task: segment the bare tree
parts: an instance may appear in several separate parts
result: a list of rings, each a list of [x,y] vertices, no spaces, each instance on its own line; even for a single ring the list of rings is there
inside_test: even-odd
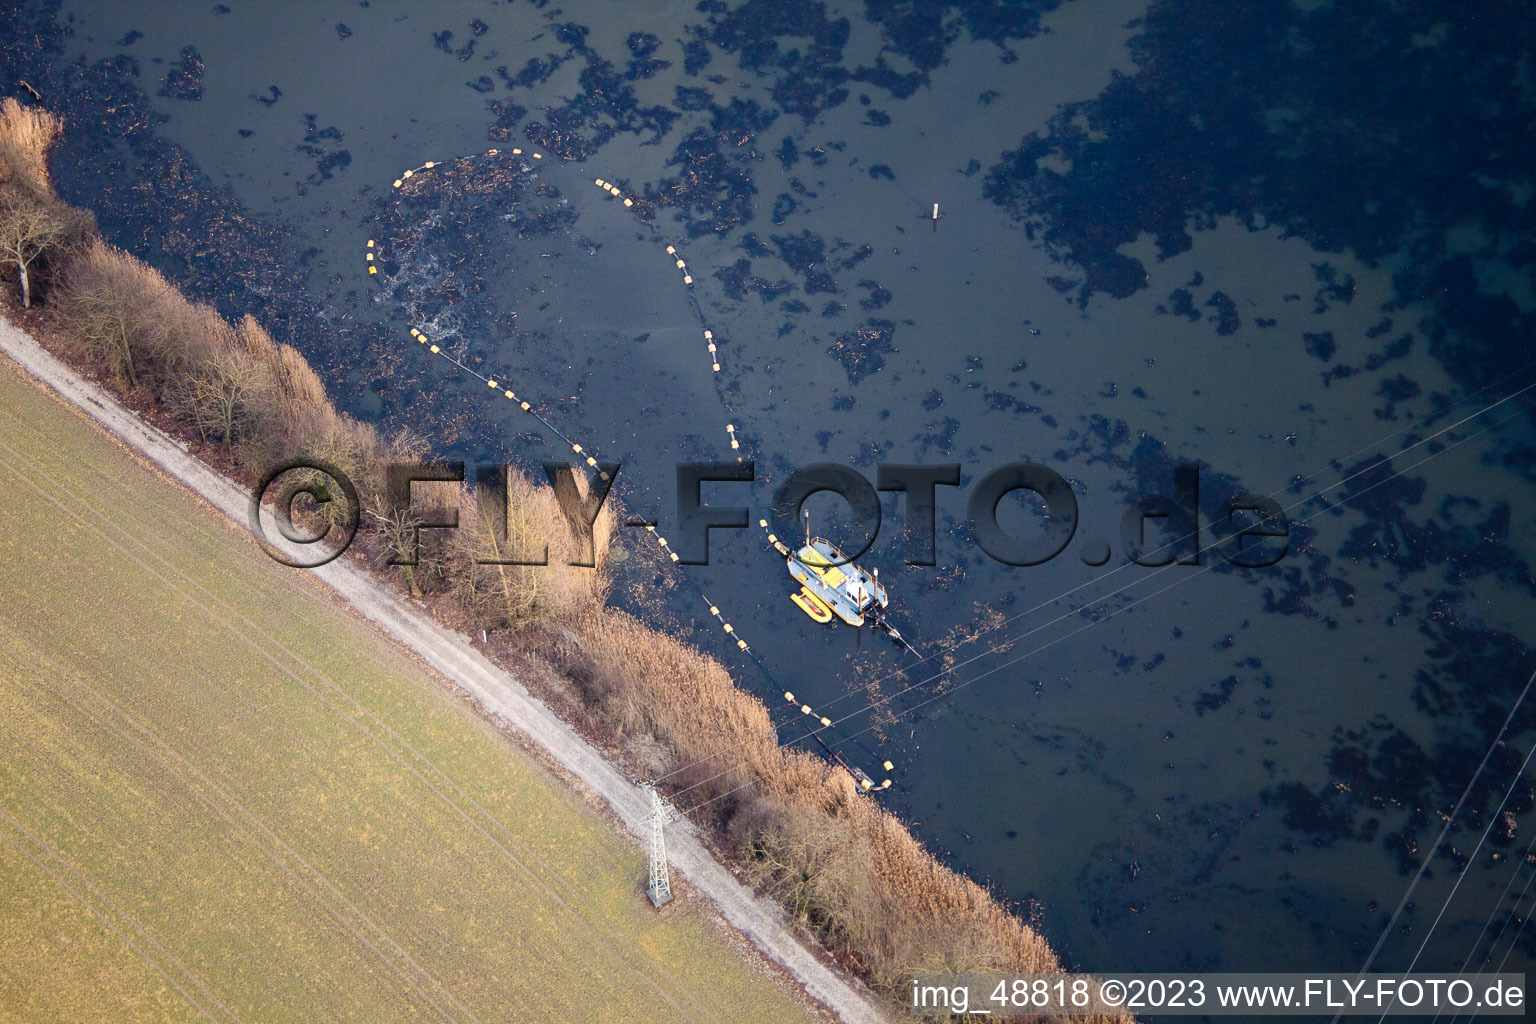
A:
[[[138,387],[147,370],[164,379],[174,379],[175,372],[188,354],[193,332],[185,328],[196,312],[156,271],[97,239],[72,266],[69,280],[61,296],[60,311],[73,345],[83,356],[106,367],[130,387]]]
[[[81,244],[94,226],[90,215],[60,202],[52,195],[47,168],[47,153],[60,133],[61,121],[47,110],[23,106],[13,97],[0,103],[0,167],[4,174],[4,187],[0,189],[0,256],[17,269],[23,307],[31,307],[34,266]]]
[[[57,258],[77,242],[82,232],[83,215],[69,207],[25,188],[12,185],[0,189],[0,256],[17,271],[23,306],[30,308],[32,299],[32,271],[37,262]]]
[[[378,509],[365,505],[365,511],[382,541],[384,562],[398,566],[412,596],[420,598],[422,594],[418,581],[417,570],[423,569],[427,575],[441,572],[441,556],[434,553],[420,553],[416,565],[402,564],[399,560],[411,553],[418,528],[423,518],[409,506]]]
[[[186,417],[198,430],[204,440],[219,439],[227,452],[235,441],[258,429],[268,420],[276,386],[269,367],[258,360],[238,350],[211,351],[192,374],[181,379],[175,389],[177,403]]]
[[[846,915],[872,898],[868,874],[869,856],[859,835],[840,820],[815,811],[774,807],[748,830],[752,880],[772,895],[798,922],[815,922],[827,939],[846,941],[851,927]]]

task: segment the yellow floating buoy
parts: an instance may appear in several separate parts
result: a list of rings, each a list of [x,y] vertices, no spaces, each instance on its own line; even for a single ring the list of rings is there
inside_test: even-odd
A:
[[[793,693],[787,690],[784,695],[788,702],[793,702],[795,698]]]
[[[521,148],[514,148],[511,152],[515,155],[521,155],[523,151]]]
[[[498,155],[498,151],[495,147],[487,151],[487,155],[494,156]]]
[[[737,642],[739,649],[744,651],[748,649],[748,645],[742,640],[738,638]]]
[[[721,368],[720,364],[717,362],[711,365],[714,372],[719,372]]]
[[[603,179],[597,178],[594,182],[595,185],[601,188],[607,188],[607,183]]]
[[[670,552],[670,557],[673,562],[679,562],[680,559],[676,552]]]
[[[435,344],[430,346],[430,351],[435,354],[440,352],[439,346]]]
[[[504,395],[507,399],[511,400],[515,400],[516,396],[511,390],[505,390]]]
[[[428,161],[423,164],[423,169],[431,169],[435,166],[435,162],[431,161]]]
[[[543,158],[541,153],[536,152],[532,154],[534,159],[541,159]]]
[[[671,245],[667,245],[666,250],[667,254],[671,255],[675,255],[676,251],[675,247]]]
[[[690,285],[694,282],[691,276],[685,274],[684,279],[685,285]]]
[[[581,445],[577,444],[573,444],[573,452],[580,454],[583,450]]]
[[[728,622],[723,627],[725,632],[730,633],[734,633],[734,629]]]
[[[820,718],[821,724],[825,727],[830,727],[832,723],[830,718],[824,716]]]
[[[713,354],[718,350],[715,345],[712,341],[707,347],[708,351]]]
[[[632,207],[634,204],[633,200],[629,198],[625,198],[623,202],[626,207]]]
[[[374,253],[370,252],[366,254],[366,260],[370,262],[374,261],[375,257]]]
[[[498,386],[497,380],[491,379],[487,381],[488,386],[494,389]]]
[[[711,329],[704,329],[704,338],[707,340],[711,340],[713,336]]]
[[[393,183],[393,188],[400,188],[402,185],[402,179],[396,179]]]
[[[420,333],[418,329],[414,327],[410,327],[409,334],[413,337],[417,336]]]
[[[686,265],[682,259],[678,259],[676,262],[676,267],[679,269],[684,269]]]
[[[372,238],[367,241],[367,247],[371,249],[375,246],[375,242]]]
[[[883,764],[884,769],[888,771],[893,770],[893,763],[887,759]]]
[[[521,404],[521,409],[525,411],[529,411],[531,407],[529,403],[524,400]]]
[[[595,458],[589,456],[586,460],[588,465],[595,468],[597,465]]]
[[[413,170],[407,170],[403,172],[402,177],[403,178],[407,179],[413,176],[414,172]]]
[[[371,265],[367,268],[370,275],[375,275],[379,272],[376,266]]]

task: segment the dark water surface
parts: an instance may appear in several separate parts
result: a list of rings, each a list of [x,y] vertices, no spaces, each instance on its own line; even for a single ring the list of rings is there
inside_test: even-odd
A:
[[[405,327],[429,323],[450,349],[531,395],[562,429],[623,466],[624,497],[638,512],[671,520],[674,461],[730,457],[698,323],[660,239],[684,251],[703,314],[721,340],[726,401],[759,466],[754,519],[787,471],[809,463],[962,462],[967,483],[1016,458],[1046,463],[1074,483],[1082,520],[1068,550],[1040,567],[1004,568],[975,550],[962,491],[940,488],[939,567],[905,567],[897,501],[873,550],[901,629],[929,650],[953,630],[1015,617],[958,654],[972,660],[938,682],[880,640],[815,626],[788,602],[788,576],[754,533],[716,532],[709,567],[686,570],[738,625],[778,681],[833,714],[923,684],[839,730],[898,764],[891,804],[947,860],[1017,902],[1038,901],[1043,930],[1070,960],[1097,969],[1355,970],[1534,668],[1531,391],[1424,444],[1423,439],[1536,380],[1531,38],[1519,7],[1360,4],[916,3],[229,3],[74,3],[29,9],[4,59],[72,121],[55,170],[64,195],[97,210],[107,233],[229,313],[253,312],[318,364],[344,407],[387,428],[413,424],[444,454],[535,465],[562,447],[407,343]],[[1499,962],[1529,909],[1532,785],[1518,774],[1536,725],[1528,707],[1478,783],[1380,963],[1406,965],[1464,867],[1467,872],[1420,965],[1454,970],[1512,919],[1492,955]],[[1136,495],[1173,493],[1173,464],[1199,462],[1206,524],[1235,492],[1274,494],[1293,511],[1290,553],[1272,569],[1127,565],[1119,515]],[[494,147],[543,151],[525,172],[454,171],[396,194],[401,169]],[[633,559],[620,589],[661,621],[692,629],[701,609]],[[774,684],[702,627],[697,639],[772,703]],[[655,232],[591,185],[599,176],[646,198]],[[363,245],[378,236],[396,257],[379,284],[364,276]],[[1010,498],[1004,525],[1033,530],[1034,509]],[[1508,966],[1529,969],[1536,932],[1524,930]],[[817,521],[835,530],[833,503],[816,498]],[[1103,540],[1115,549],[1106,566],[1085,565]],[[720,485],[708,497],[734,505],[743,489]]]

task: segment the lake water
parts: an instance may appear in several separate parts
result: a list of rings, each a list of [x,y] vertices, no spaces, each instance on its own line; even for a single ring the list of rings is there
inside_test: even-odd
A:
[[[1533,381],[1531,258],[1481,220],[1425,221],[1433,192],[1384,137],[1352,164],[1313,158],[1332,120],[1372,126],[1342,95],[1436,51],[1467,75],[1462,103],[1476,111],[1493,90],[1456,29],[1386,38],[1368,66],[1337,65],[1297,113],[1268,29],[1206,49],[1167,42],[1199,14],[1128,2],[946,5],[937,40],[916,5],[602,3],[72,3],[32,11],[45,52],[13,43],[7,58],[72,119],[56,172],[64,195],[97,210],[106,233],[230,313],[252,311],[319,365],[340,404],[361,417],[424,431],[440,454],[534,466],[565,451],[517,410],[417,350],[405,329],[429,323],[455,352],[531,397],[562,430],[622,466],[622,495],[635,512],[671,523],[676,460],[731,458],[697,317],[662,242],[683,250],[703,317],[719,337],[728,414],[758,462],[754,520],[788,471],[813,463],[962,463],[965,488],[939,488],[938,567],[903,566],[902,504],[887,494],[885,526],[869,556],[893,595],[893,621],[925,650],[992,614],[1009,620],[956,652],[962,663],[941,680],[880,638],[815,625],[791,604],[784,566],[753,531],[715,531],[709,566],[684,570],[754,645],[772,681],[720,641],[688,588],[655,587],[648,559],[629,562],[619,594],[661,623],[688,630],[774,707],[783,684],[836,718],[891,693],[894,721],[859,715],[835,730],[856,762],[895,761],[891,806],[948,862],[1025,906],[1068,960],[1095,969],[1355,970],[1364,958],[1533,668],[1532,406],[1513,400],[1425,443],[1424,439]],[[1485,773],[1379,964],[1406,965],[1475,847],[1478,852],[1420,964],[1452,970],[1505,924],[1530,874],[1531,785],[1523,778],[1501,803],[1532,740],[1529,708]],[[1229,494],[1252,490],[1293,506],[1291,551],[1271,569],[1126,564],[1119,516],[1136,495],[1173,493],[1173,464],[1198,462],[1207,524]],[[969,491],[991,469],[1019,459],[1045,463],[1073,483],[1082,519],[1069,548],[1045,565],[1006,568],[978,552],[965,524]],[[501,181],[459,171],[395,192],[401,170],[495,147],[547,154]],[[1528,175],[1485,142],[1434,189],[1476,174],[1530,210]],[[1235,118],[1206,171],[1169,140]],[[658,200],[652,230],[592,185],[597,177]],[[1210,102],[1209,69],[1231,69],[1231,104],[1174,120],[1167,111]],[[1050,149],[1026,178],[1005,157],[1031,136]],[[362,259],[368,238],[402,259],[370,282]],[[1010,497],[1001,518],[1021,534],[1038,528],[1033,509]],[[840,529],[834,501],[811,500],[819,532]],[[1368,171],[1381,197],[1338,208]],[[746,488],[717,484],[708,501],[746,503]],[[1299,185],[1277,198],[1255,183],[1267,175]],[[1528,930],[1509,969],[1533,963]],[[1139,191],[1109,168],[1139,167]],[[1399,471],[1354,472],[1379,456]],[[1462,123],[1448,109],[1425,131]]]

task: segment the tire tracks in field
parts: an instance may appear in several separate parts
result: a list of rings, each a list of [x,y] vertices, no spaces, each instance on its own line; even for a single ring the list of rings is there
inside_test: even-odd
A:
[[[413,970],[428,981],[461,1011],[462,1017],[458,1018],[448,1014],[430,998],[424,999],[440,1016],[451,1022],[466,1018],[474,1024],[483,1024],[476,1015],[463,1006],[441,981],[423,967],[380,926],[348,899],[329,878],[276,836],[256,815],[245,812],[260,828],[270,836],[325,887],[331,891],[375,933],[398,952],[402,960]],[[0,466],[34,490],[42,497],[62,510],[79,524],[125,556],[138,564],[147,572],[191,604],[202,607],[187,594],[149,565],[93,526],[56,499],[7,460],[0,456]],[[417,987],[401,971],[400,965],[385,958],[385,962],[409,988]],[[26,459],[1,440],[0,448],[21,458]],[[261,652],[259,647],[243,636],[249,646]],[[243,806],[231,797],[231,803],[238,807]],[[107,519],[99,511],[93,508],[99,518]],[[339,713],[334,705],[327,705]],[[61,485],[60,490],[69,491]]]
[[[356,715],[348,714],[315,686],[307,682],[245,633],[219,618],[208,604],[197,600],[138,556],[91,525],[35,482],[27,478],[6,460],[0,457],[0,464],[23,479],[38,493],[121,553],[137,563],[162,583],[193,605],[202,608],[216,623],[237,636],[286,676],[318,697],[331,711],[356,726],[363,734],[403,767],[437,798],[487,841],[559,907],[574,917],[588,933],[600,936],[616,960],[623,964],[676,1012],[690,1021],[698,1022],[701,1018],[680,1004],[655,976],[636,960],[611,931],[597,925],[554,889],[550,883],[520,858],[454,799],[433,783],[405,756],[359,722]],[[187,575],[114,521],[104,512],[58,481],[51,481],[53,485],[148,555],[245,625],[338,695],[360,715],[370,720],[421,765],[454,791],[498,832],[539,863],[545,873],[555,878],[574,898],[581,896],[577,890],[491,812],[465,791],[433,761],[323,672],[197,581]],[[673,978],[663,965],[655,964],[655,969],[672,982],[677,994],[708,1020],[720,1024],[718,1017],[698,1000],[687,986]],[[40,463],[0,440],[0,448],[37,469],[44,470]],[[0,411],[13,423],[52,443],[49,439],[8,411]],[[616,996],[618,991],[598,972],[593,972],[598,982]],[[318,602],[304,587],[297,587],[307,597]],[[477,1024],[478,1018],[468,1015]],[[441,988],[442,982],[432,981]]]
[[[239,619],[340,696],[361,715],[370,719],[478,811],[499,832],[539,863],[544,872],[555,878],[574,898],[580,899],[582,894],[492,813],[466,792],[434,762],[419,751],[407,740],[328,676],[197,581],[188,576],[115,521],[61,483],[58,488],[79,502],[99,519],[217,604]],[[623,963],[677,1012],[691,1021],[699,1020],[675,1000],[643,965],[635,963],[635,957],[621,945],[611,931],[599,927],[568,901],[561,897],[543,877],[493,836],[450,797],[435,786],[403,756],[359,724],[360,731],[406,769],[441,801],[476,831],[557,905],[573,916],[589,932],[603,936],[615,959]],[[356,725],[357,720],[300,677],[239,631],[231,629],[283,673],[320,699],[335,713]],[[208,606],[192,598],[163,575],[80,519],[74,518],[126,556],[134,560],[163,583],[193,605],[202,608],[216,622],[220,622]],[[719,1024],[719,1020],[709,1008],[701,1004],[685,985],[672,978],[679,994],[710,1020]],[[610,994],[617,996],[619,992],[599,971],[592,974]],[[308,593],[307,588],[299,586],[298,590],[320,607],[331,607]],[[0,440],[0,448],[22,459],[27,457]],[[7,418],[29,430],[34,429],[0,409]],[[669,978],[671,974],[662,966],[651,961],[660,973]],[[53,501],[68,514],[74,515],[59,502]],[[3,458],[0,464],[16,472]],[[44,442],[53,443],[43,435],[38,435]],[[32,465],[39,465],[33,460],[26,460]],[[36,489],[37,485],[28,481]]]
[[[171,965],[224,1012],[224,1020],[232,1019],[239,1024],[244,1024],[241,1018],[211,991],[204,982],[109,896],[67,860],[53,847],[0,806],[0,816],[9,827],[20,832],[52,860],[63,867],[87,889],[112,908],[115,915],[138,935],[160,952]],[[162,964],[146,952],[108,915],[22,844],[4,827],[0,827],[0,838],[30,861],[42,872],[52,879],[78,903],[142,959],[173,988],[202,1016],[211,1021],[220,1021],[179,982],[168,973]]]
[[[367,950],[373,953],[409,990],[414,991],[424,1004],[450,1023],[456,1020],[413,980],[321,890],[329,890],[351,915],[378,931],[377,926],[308,861],[273,832],[235,796],[168,744],[160,735],[52,657],[14,633],[9,646],[26,651],[27,657],[51,668],[48,679],[67,678],[128,727],[92,710],[88,704],[44,683],[47,690],[156,764],[239,836],[253,846]],[[273,846],[312,876],[308,881],[274,850]],[[191,977],[196,975],[178,961],[178,966]],[[84,878],[85,874],[71,865],[72,871]],[[236,815],[248,820],[248,825],[236,819]],[[212,791],[212,797],[198,783]]]

